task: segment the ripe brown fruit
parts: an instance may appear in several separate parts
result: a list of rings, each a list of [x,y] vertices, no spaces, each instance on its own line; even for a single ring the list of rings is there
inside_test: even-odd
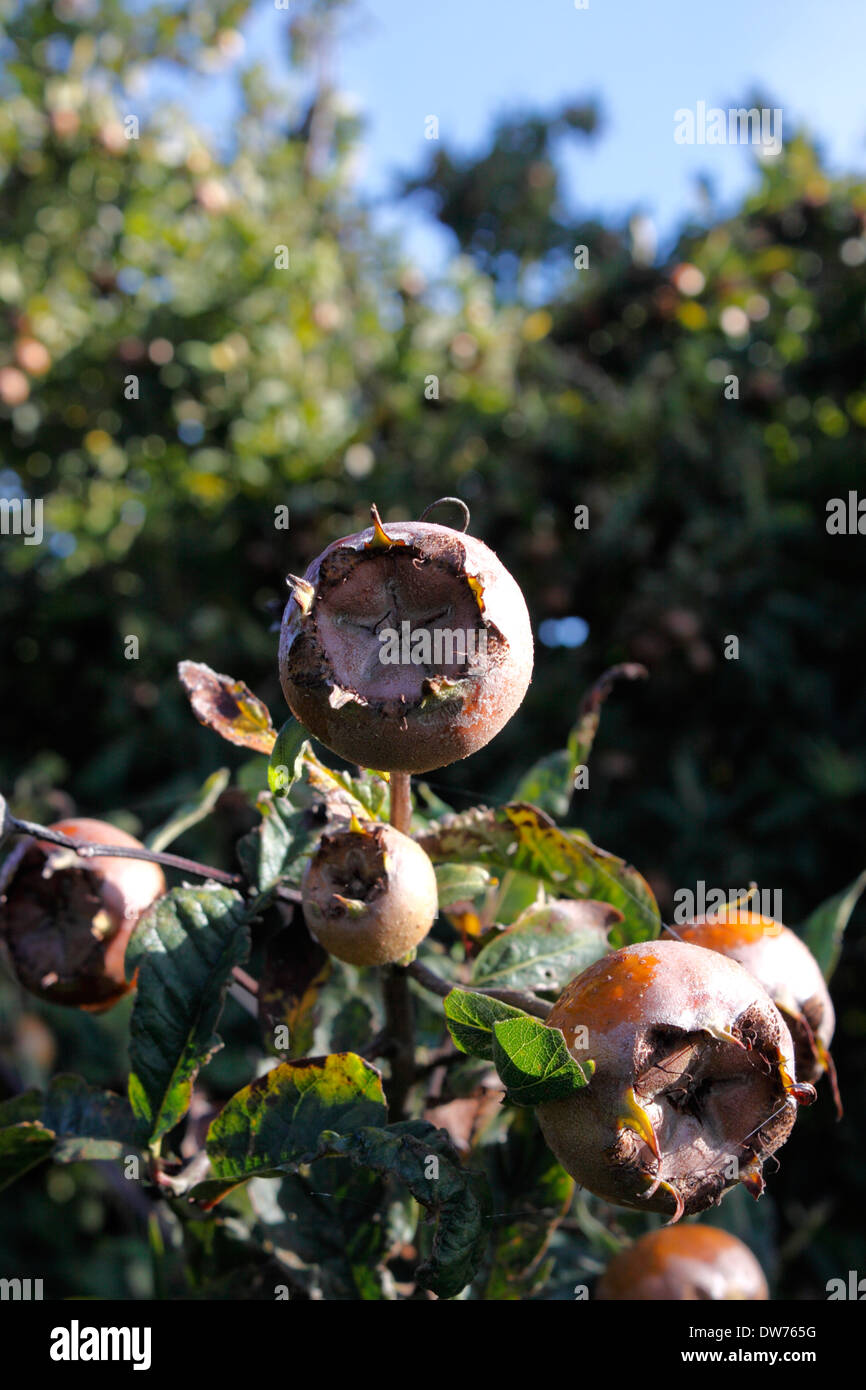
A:
[[[39,839],[28,844],[0,903],[0,934],[19,982],[32,993],[51,1002],[101,1012],[111,1007],[134,987],[125,978],[124,959],[127,942],[139,918],[167,888],[161,867],[143,860],[99,856],[72,863],[72,851]],[[142,842],[107,822],[79,817],[48,826],[78,842],[142,849]]]
[[[435,920],[438,902],[435,875],[431,861],[416,842],[387,824],[360,824],[353,820],[351,829],[323,836],[305,871],[302,886],[304,918],[310,931],[324,949],[339,959],[358,966],[383,965],[399,961],[426,936]]]
[[[293,590],[282,620],[279,657],[281,686],[292,713],[327,747],[347,760],[379,770],[425,772],[468,756],[491,740],[519,708],[532,673],[533,645],[528,612],[519,586],[490,549],[477,539],[447,527],[421,521],[381,525],[374,506],[372,527],[331,544],[309,567],[303,580],[289,578]]]
[[[740,1180],[757,1196],[763,1190],[762,1163],[788,1139],[799,1103],[814,1099],[814,1089],[795,1084],[792,1039],[783,1018],[759,983],[735,962],[695,946],[661,939],[625,947],[599,960],[569,984],[556,1003],[546,1022],[562,1031],[569,1050],[578,1063],[592,1059],[596,1066],[588,1085],[567,1098],[542,1103],[536,1110],[544,1137],[563,1167],[583,1186],[612,1203],[679,1216],[704,1211]]]
[[[826,1070],[829,1077],[839,1113],[841,1109],[835,1070],[829,1050],[835,1027],[835,1013],[825,981],[817,961],[803,941],[792,931],[774,919],[736,907],[675,927],[676,935],[682,940],[717,952],[741,964],[762,984],[784,1017],[794,1042],[796,1074],[800,1081],[817,1082]]]
[[[743,1242],[721,1229],[695,1223],[679,1226],[669,1226],[647,1233],[612,1259],[597,1285],[595,1296],[602,1301],[722,1301],[729,1300],[766,1301],[769,1296],[766,1280],[757,1259]]]

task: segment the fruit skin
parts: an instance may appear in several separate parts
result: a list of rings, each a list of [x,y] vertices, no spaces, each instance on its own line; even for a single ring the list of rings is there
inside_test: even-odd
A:
[[[738,908],[735,912],[714,914],[676,927],[676,933],[681,940],[715,951],[741,964],[763,985],[785,1018],[794,1042],[797,1079],[815,1083],[827,1069],[835,1086],[835,1078],[828,1050],[835,1028],[835,1012],[825,981],[817,961],[803,941],[793,932],[775,919]]]
[[[595,1290],[595,1297],[602,1301],[721,1301],[730,1300],[765,1301],[770,1297],[766,1280],[758,1260],[743,1242],[721,1229],[697,1223],[664,1227],[646,1234],[614,1257],[605,1270]]]
[[[532,674],[533,646],[529,617],[521,589],[492,551],[478,539],[443,526],[422,522],[389,523],[384,532],[373,509],[376,525],[334,542],[313,561],[301,582],[296,581],[282,620],[279,653],[280,682],[291,712],[330,750],[362,766],[391,771],[426,772],[468,756],[495,736],[521,705]],[[385,627],[400,633],[407,620],[411,631],[472,633],[479,646],[482,632],[487,654],[474,660],[437,664],[383,663],[379,634]]]
[[[388,825],[372,824],[324,835],[305,869],[302,884],[303,913],[309,930],[323,948],[339,959],[358,966],[384,965],[401,960],[428,934],[438,910],[436,877],[430,859],[415,841]]]
[[[86,861],[86,868],[61,864],[68,851],[47,841],[35,840],[28,846],[0,903],[0,934],[19,982],[30,992],[52,1003],[78,1007],[90,1012],[101,1012],[113,1006],[135,986],[125,978],[124,959],[128,940],[139,918],[166,889],[165,877],[159,865],[141,860],[97,856]],[[84,844],[93,843],[140,849],[144,847],[139,840],[107,822],[88,818],[62,820],[48,827]],[[43,878],[43,870],[52,867],[52,862],[59,866]]]
[[[588,1085],[567,1098],[541,1103],[536,1112],[546,1141],[570,1176],[600,1197],[619,1205],[668,1213],[675,1219],[718,1203],[724,1191],[742,1180],[755,1196],[763,1190],[762,1161],[789,1137],[798,1104],[815,1099],[812,1088],[795,1085],[792,1039],[783,1018],[759,983],[739,964],[696,946],[662,939],[624,947],[593,964],[564,989],[546,1022],[562,1031],[569,1050],[578,1063],[592,1059],[596,1066]]]

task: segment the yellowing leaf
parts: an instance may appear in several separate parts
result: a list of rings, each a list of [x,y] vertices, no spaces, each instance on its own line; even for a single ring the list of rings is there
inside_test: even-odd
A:
[[[201,724],[212,729],[229,742],[270,756],[277,737],[268,709],[243,682],[215,672],[205,664],[183,660],[178,667],[179,677],[189,698],[193,711]]]

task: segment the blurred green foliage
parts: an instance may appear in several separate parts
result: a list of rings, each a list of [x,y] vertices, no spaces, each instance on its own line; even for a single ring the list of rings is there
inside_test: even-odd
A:
[[[647,263],[636,228],[571,225],[554,158],[556,136],[594,128],[591,107],[501,123],[474,163],[443,148],[414,181],[458,242],[448,272],[435,287],[372,229],[351,181],[359,127],[319,71],[344,6],[292,6],[290,38],[299,88],[280,96],[259,68],[246,71],[231,151],[213,149],[185,110],[154,108],[127,139],[146,68],[156,60],[205,71],[233,53],[248,3],[126,9],[112,0],[2,1],[0,57],[0,496],[44,498],[44,544],[0,536],[0,672],[4,684],[0,781],[19,814],[53,817],[72,807],[150,830],[223,759],[244,779],[261,777],[194,724],[174,671],[186,656],[242,678],[279,714],[273,611],[287,570],[298,573],[333,538],[364,525],[373,499],[386,519],[415,515],[435,496],[456,492],[472,507],[472,530],[496,549],[522,585],[535,623],[578,615],[590,630],[580,649],[539,644],[535,682],[519,715],[488,750],[433,779],[452,805],[499,797],[541,755],[563,744],[583,688],[614,661],[643,661],[652,679],[611,697],[574,819],[649,877],[667,913],[677,886],[780,887],[791,924],[861,872],[866,765],[861,537],[826,533],[826,502],[858,487],[866,426],[863,319],[866,296],[866,185],[827,173],[816,148],[800,134],[756,170],[756,190],[735,213],[686,227],[663,263]],[[866,1198],[858,1138],[866,1127],[862,911],[849,935],[834,984],[840,1024],[836,1050],[847,1119],[836,1129],[826,1102],[802,1116],[767,1200],[741,1217],[745,1232],[775,1226],[782,1296],[822,1297],[825,1279],[866,1265],[866,1245],[845,1213]],[[147,1292],[153,1254],[111,1186],[78,1169],[32,1173],[4,1209],[3,1266],[22,1266],[25,1236],[48,1200],[74,1215],[32,1253],[33,1269],[114,1297]],[[78,1018],[19,998],[3,980],[0,1085],[80,1068],[92,1082],[122,1086],[121,1022]],[[229,862],[231,841],[247,824],[244,798],[231,792],[184,844]],[[249,1023],[229,1004],[224,1095],[249,1078],[255,1054]],[[637,1219],[607,1212],[601,1243]],[[590,267],[574,269],[574,246],[586,243]],[[739,638],[739,660],[724,659],[727,637]],[[289,531],[275,527],[276,508],[290,508]],[[589,507],[589,529],[575,528],[578,505]],[[139,638],[139,659],[125,658],[128,636]]]

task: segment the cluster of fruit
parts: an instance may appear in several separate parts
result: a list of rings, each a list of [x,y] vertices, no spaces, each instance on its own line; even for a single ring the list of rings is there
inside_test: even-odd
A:
[[[829,1048],[834,1026],[833,1008],[818,964],[797,936],[771,919],[737,906],[605,955],[566,986],[546,1022],[561,1031],[575,1061],[594,1064],[590,1083],[574,1094],[538,1105],[538,1120],[549,1147],[576,1181],[609,1202],[678,1219],[705,1211],[738,1182],[760,1195],[763,1163],[789,1138],[799,1106],[815,1099],[814,1083],[827,1071],[839,1105]],[[396,778],[446,765],[487,744],[519,707],[531,678],[533,653],[530,623],[521,590],[490,549],[462,532],[423,521],[394,524],[387,533],[373,508],[373,527],[332,544],[292,586],[280,637],[280,679],[289,708],[306,729],[337,755]],[[47,1000],[94,1010],[107,1009],[127,992],[123,955],[136,921],[166,888],[157,864],[121,858],[78,860],[71,850],[32,839],[20,854],[0,908],[0,932],[21,984]],[[407,829],[353,819],[349,827],[322,835],[303,875],[303,912],[310,931],[329,953],[358,967],[399,963],[428,935],[438,911],[436,879],[430,860]],[[719,1297],[735,1283],[743,1297],[766,1298],[766,1286],[747,1251],[722,1233],[693,1226],[654,1233],[612,1264],[599,1288],[602,1297]],[[415,629],[483,638],[461,644],[472,656],[444,667],[382,662],[381,632]],[[142,848],[136,840],[104,822],[81,820],[51,827],[80,842]],[[712,1268],[702,1284],[695,1265]]]

